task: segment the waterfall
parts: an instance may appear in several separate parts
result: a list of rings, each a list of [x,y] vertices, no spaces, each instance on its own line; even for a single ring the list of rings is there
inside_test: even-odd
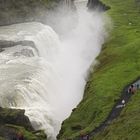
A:
[[[34,48],[29,45],[18,45],[8,48],[4,48],[4,51],[0,53],[0,74],[1,72],[0,81],[0,106],[4,107],[25,109],[25,112],[31,121],[34,128],[37,129],[44,129],[47,135],[49,140],[55,140],[56,136],[59,132],[62,121],[67,118],[70,114],[72,110],[82,99],[86,82],[86,78],[90,67],[93,63],[100,52],[105,36],[106,37],[104,16],[100,13],[96,12],[92,13],[88,13],[86,10],[80,9],[76,26],[64,36],[60,36],[50,27],[37,22],[17,24],[3,27],[0,27],[0,40],[9,41],[22,41],[26,40],[33,41],[39,53],[39,55]],[[65,20],[65,24],[74,24],[73,19],[69,20],[70,21]],[[34,55],[26,55],[27,52]],[[60,27],[65,29],[65,26]]]
[[[64,7],[72,8],[74,3],[74,0],[64,0],[63,3]]]
[[[39,57],[35,49],[29,46],[24,46],[18,45],[13,47],[7,48],[2,52],[0,54],[0,65],[1,63],[0,72],[2,73],[0,77],[0,97],[1,95],[0,102],[0,106],[5,107],[25,109],[26,111],[26,115],[29,116],[34,128],[41,129],[45,129],[45,131],[48,135],[48,137],[53,137],[52,134],[57,135],[54,133],[58,132],[59,121],[55,120],[53,112],[53,105],[60,96],[56,94],[58,89],[55,89],[55,79],[57,79],[57,75],[55,70],[53,66],[53,62],[57,56],[58,51],[60,46],[59,45],[60,41],[56,33],[49,26],[45,26],[40,23],[34,23],[29,23],[17,24],[9,26],[1,27],[0,30],[0,40],[16,41],[27,40],[34,41],[35,45],[39,52]],[[31,50],[34,55],[31,58],[23,54],[23,50]]]

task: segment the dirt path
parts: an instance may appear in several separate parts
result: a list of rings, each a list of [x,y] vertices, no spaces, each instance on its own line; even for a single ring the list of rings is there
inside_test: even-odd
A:
[[[130,97],[131,99],[132,94],[127,92],[129,91],[128,90],[131,85],[133,85],[137,86],[137,89],[140,89],[140,78],[138,78],[130,84],[125,87],[122,92],[120,99],[117,100],[111,111],[105,121],[103,122],[91,132],[90,133],[86,135],[85,137],[88,135],[90,137],[94,137],[94,135],[104,130],[112,121],[118,117],[125,106],[129,101]],[[79,139],[78,137],[74,140],[82,140],[79,136]],[[125,102],[125,104],[121,102],[124,100]],[[85,140],[87,139],[82,139]]]

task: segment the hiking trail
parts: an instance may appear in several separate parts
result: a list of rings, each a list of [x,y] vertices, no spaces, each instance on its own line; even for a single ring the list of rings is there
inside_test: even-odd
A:
[[[125,106],[129,101],[132,95],[131,93],[128,93],[128,90],[131,85],[137,86],[137,90],[140,89],[140,78],[138,78],[130,84],[125,87],[122,91],[120,98],[117,100],[116,101],[116,102],[111,111],[105,120],[106,121],[104,121],[97,127],[92,131],[89,133],[85,135],[84,136],[84,137],[89,136],[90,138],[95,136],[98,133],[102,131],[110,124],[111,124],[112,121],[118,117]],[[78,137],[75,139],[73,140],[78,140],[82,138]],[[125,103],[125,104],[122,102],[124,99]]]

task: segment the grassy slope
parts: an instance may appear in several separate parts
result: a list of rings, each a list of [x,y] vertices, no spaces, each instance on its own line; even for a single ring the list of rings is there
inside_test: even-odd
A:
[[[140,1],[137,3],[135,3],[135,0],[127,0],[127,2],[119,0],[115,0],[111,1],[112,0],[107,0],[109,4],[111,4],[113,8],[114,9],[108,13],[113,17],[113,19],[117,24],[121,25],[119,31],[117,28],[115,35],[121,35],[121,34],[125,35],[127,45],[124,46],[124,50],[126,47],[126,52],[130,52],[129,54],[130,56],[128,65],[133,65],[131,72],[132,73],[139,76],[140,74],[135,71],[138,70],[140,65],[138,61],[140,61],[140,55],[139,57],[140,47]],[[139,99],[140,101],[140,91],[139,93],[135,95],[129,103],[127,107],[122,112],[120,117],[113,122],[105,131],[95,137],[94,140],[139,140],[140,135],[139,130],[140,132],[140,117],[139,119],[140,113],[139,108],[140,104]],[[122,15],[124,12],[127,13],[126,18],[123,18]],[[132,23],[132,25],[125,25],[126,22],[127,24],[127,21]],[[120,7],[116,4],[117,2],[120,6]],[[116,13],[120,13],[116,15]],[[138,65],[135,65],[133,64],[137,64]],[[121,20],[118,19],[122,18],[121,19]],[[120,10],[121,12],[118,11]],[[122,29],[122,34],[121,32]]]
[[[64,123],[61,130],[60,135],[59,134],[61,140],[64,138],[72,138],[81,133],[87,133],[92,130],[102,122],[107,116],[111,110],[114,103],[114,99],[119,98],[121,92],[125,85],[126,85],[135,79],[140,75],[140,5],[136,4],[134,0],[129,0],[125,1],[121,0],[101,0],[106,4],[111,6],[111,10],[108,11],[108,13],[111,17],[113,22],[113,29],[109,40],[104,44],[104,48],[98,58],[99,62],[100,60],[100,65],[96,68],[95,72],[91,74],[89,81],[87,84],[85,92],[85,96],[82,102],[78,106],[78,107]],[[72,130],[72,126],[81,126],[81,130]],[[125,115],[131,113],[131,109],[127,109]],[[138,102],[132,102],[137,104],[131,107],[136,107]],[[117,139],[110,138],[110,140],[115,140]],[[132,113],[132,117],[136,117]],[[136,118],[140,120],[139,117]]]
[[[140,113],[139,107],[140,105],[140,91],[139,93],[135,95],[129,103],[127,107],[125,108],[121,114],[121,116],[117,119],[106,129],[95,137],[94,136],[94,140],[139,140],[140,138],[140,117],[139,119]]]

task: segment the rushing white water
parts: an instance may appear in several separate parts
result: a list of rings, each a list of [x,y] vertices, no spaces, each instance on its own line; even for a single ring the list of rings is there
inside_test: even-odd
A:
[[[2,27],[0,29],[0,40],[16,41],[25,40],[30,40],[34,42],[39,52],[39,57],[37,54],[35,49],[29,46],[18,45],[10,48],[6,48],[3,52],[0,53],[0,74],[1,72],[0,81],[0,106],[5,107],[17,108],[21,108],[26,110],[26,114],[30,119],[35,129],[44,129],[50,139],[54,140],[60,129],[61,124],[63,120],[70,115],[72,109],[79,103],[82,98],[86,82],[86,78],[89,68],[96,58],[100,51],[106,35],[105,30],[105,23],[104,18],[102,14],[97,12],[89,13],[85,10],[79,8],[78,21],[76,27],[60,39],[51,27],[44,25],[40,23],[25,23]],[[34,55],[30,57],[23,53],[25,50],[33,53]],[[74,22],[72,18],[68,24],[72,24]]]

